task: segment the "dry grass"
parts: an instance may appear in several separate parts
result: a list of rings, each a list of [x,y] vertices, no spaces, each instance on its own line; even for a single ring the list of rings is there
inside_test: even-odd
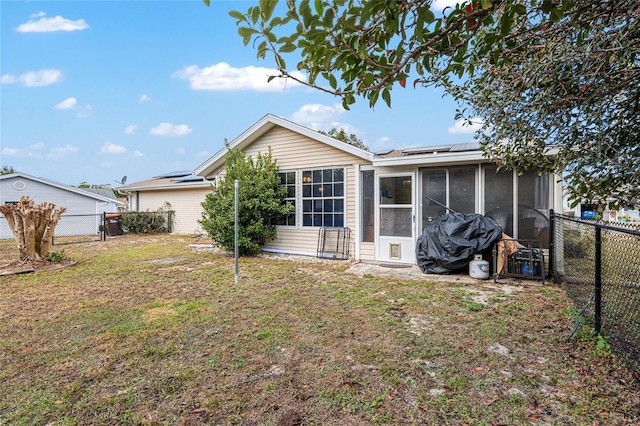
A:
[[[234,285],[233,258],[188,249],[189,240],[177,236],[124,237],[96,243],[65,246],[65,254],[79,263],[63,270],[0,278],[0,425],[159,424],[366,425],[370,424],[533,425],[619,425],[640,423],[640,391],[621,364],[585,330],[567,345],[562,343],[572,323],[563,292],[555,286],[519,286],[491,289],[461,284],[434,283],[349,274],[347,262],[256,257],[240,259],[240,283]]]

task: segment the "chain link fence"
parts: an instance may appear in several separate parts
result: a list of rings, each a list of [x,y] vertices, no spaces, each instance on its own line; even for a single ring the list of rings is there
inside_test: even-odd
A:
[[[105,240],[107,236],[114,236],[129,233],[171,233],[173,226],[173,211],[153,211],[151,212],[126,212],[119,214],[86,214],[62,215],[56,227],[52,241],[52,245],[61,245]],[[8,263],[18,259],[18,250],[15,238],[5,217],[0,215],[0,263]]]
[[[569,297],[573,300],[577,317],[575,330],[581,321],[587,322],[605,339],[613,351],[623,356],[633,374],[640,379],[640,225],[581,220],[552,213],[552,240],[550,257],[552,270],[555,280],[563,285]]]

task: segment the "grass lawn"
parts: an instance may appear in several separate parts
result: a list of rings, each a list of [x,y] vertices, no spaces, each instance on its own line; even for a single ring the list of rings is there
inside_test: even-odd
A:
[[[558,286],[506,286],[482,289],[493,282],[471,284],[404,280],[348,273],[349,262],[293,258],[256,257],[240,259],[240,284],[234,284],[233,257],[189,250],[189,239],[177,236],[122,236],[100,242],[64,246],[65,254],[79,263],[61,270],[0,277],[0,425],[142,424],[353,425],[386,424],[458,425],[640,425],[640,388],[617,359],[584,328],[567,344],[562,343],[571,328],[570,303]]]

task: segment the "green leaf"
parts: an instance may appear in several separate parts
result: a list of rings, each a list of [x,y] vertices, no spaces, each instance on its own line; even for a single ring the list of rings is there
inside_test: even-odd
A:
[[[382,91],[382,97],[388,107],[391,107],[391,96],[390,92],[388,88],[384,88]]]
[[[335,16],[334,10],[332,8],[328,8],[325,13],[323,19],[323,25],[326,27],[331,27],[333,23]]]
[[[296,45],[291,43],[287,43],[280,47],[281,48],[277,51],[284,53],[289,53],[294,51],[297,49]]]
[[[274,9],[277,4],[277,0],[260,0],[259,5],[263,22],[269,21],[272,15]]]
[[[261,15],[261,11],[259,7],[251,7],[250,10],[251,19],[254,25],[255,24],[256,24]]]
[[[230,16],[240,22],[246,22],[246,18],[244,14],[238,11],[231,10],[229,13]]]
[[[317,15],[322,16],[323,14],[323,7],[322,0],[315,0],[314,3],[315,10],[317,14]]]
[[[272,75],[268,77],[268,82],[270,82],[278,76]]]
[[[564,17],[564,13],[560,8],[554,7],[551,11],[551,21],[553,22],[557,22],[563,18]]]
[[[481,0],[481,6],[483,10],[487,10],[493,7],[492,0]]]
[[[508,35],[512,27],[514,22],[513,15],[506,13],[502,16],[500,24],[501,33],[502,37]]]
[[[334,75],[332,74],[330,74],[329,77],[329,83],[332,88],[335,89],[337,88],[337,81]]]
[[[276,62],[278,69],[285,70],[286,70],[286,63],[284,59],[279,55],[276,54],[275,57]]]
[[[203,0],[203,2],[205,5],[205,6],[209,7],[210,5],[210,0]]]
[[[518,15],[522,15],[521,16],[526,14],[526,6],[522,4],[516,4],[517,5],[514,5],[513,9]]]
[[[243,39],[244,45],[246,46],[249,42],[250,41],[252,36],[257,33],[257,30],[247,27],[239,27],[238,29],[238,33]]]
[[[267,50],[267,45],[266,41],[263,41],[258,45],[257,50],[257,57],[260,58],[264,59],[266,55],[268,48]]]

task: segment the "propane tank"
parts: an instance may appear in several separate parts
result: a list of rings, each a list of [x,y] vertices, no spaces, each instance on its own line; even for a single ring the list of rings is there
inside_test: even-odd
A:
[[[489,262],[482,259],[482,255],[476,254],[473,260],[469,262],[469,274],[472,278],[479,279],[489,279]]]

